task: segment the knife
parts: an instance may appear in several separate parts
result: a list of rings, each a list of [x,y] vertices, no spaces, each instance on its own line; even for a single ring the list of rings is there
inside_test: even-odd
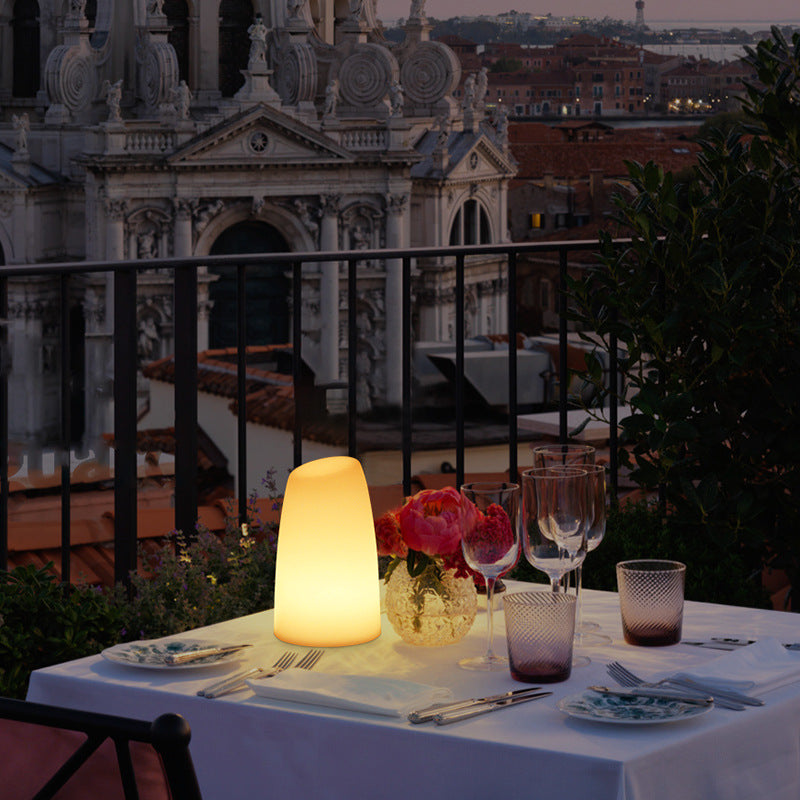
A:
[[[444,725],[468,719],[480,715],[512,706],[518,704],[551,696],[552,692],[548,691],[531,694],[526,694],[509,697],[495,701],[448,712],[437,714],[433,719],[436,725]]]
[[[651,689],[644,687],[633,687],[628,690],[616,690],[601,686],[589,686],[588,689],[597,693],[622,698],[629,698],[644,697],[648,698],[678,701],[696,705],[708,706],[713,704],[714,698],[710,696],[691,695],[677,691],[672,692],[668,689]]]
[[[251,644],[239,644],[241,645],[217,646],[202,648],[196,650],[177,653],[171,653],[164,656],[164,663],[170,666],[177,666],[186,664],[198,660],[212,656],[225,654],[237,651],[244,648],[252,646]]]
[[[736,638],[730,637],[712,637],[708,640],[682,640],[680,643],[704,648],[731,651],[755,643],[757,640]],[[784,648],[790,651],[800,651],[800,643],[795,642],[791,643],[782,643]]]
[[[763,706],[765,703],[762,699],[750,696],[734,690],[726,688],[720,688],[713,684],[695,680],[687,677],[673,677],[668,679],[669,683],[695,691],[702,692],[711,692],[717,700],[724,699],[741,704],[753,706]]]
[[[499,701],[540,691],[542,687],[528,687],[481,698],[472,698],[445,704],[437,704],[417,711],[413,711],[408,714],[408,720],[415,724],[431,721],[438,715],[466,708]]]

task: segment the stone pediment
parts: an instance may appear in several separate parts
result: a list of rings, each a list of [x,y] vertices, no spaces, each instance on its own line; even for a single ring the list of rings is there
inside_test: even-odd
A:
[[[222,122],[186,143],[168,157],[167,162],[176,166],[255,166],[275,164],[286,166],[294,164],[301,166],[327,165],[352,162],[353,156],[332,139],[307,125],[269,106],[259,105]]]
[[[504,151],[496,145],[485,135],[480,135],[476,140],[460,152],[451,151],[447,179],[456,181],[463,180],[479,181],[502,177],[510,177],[516,174],[516,166],[510,153]]]

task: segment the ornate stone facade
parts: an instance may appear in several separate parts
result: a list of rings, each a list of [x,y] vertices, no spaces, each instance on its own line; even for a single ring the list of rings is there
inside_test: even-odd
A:
[[[317,0],[178,0],[87,3],[39,0],[38,35],[39,90],[21,93],[12,73],[26,64],[15,24],[16,0],[0,0],[0,265],[78,259],[107,261],[261,251],[353,250],[503,241],[506,237],[506,186],[515,169],[504,138],[486,121],[478,92],[464,106],[452,98],[460,79],[460,64],[450,48],[431,39],[423,2],[412,0],[403,43],[386,41],[372,0]],[[358,263],[359,408],[398,403],[400,262],[370,258]],[[303,352],[321,386],[346,380],[347,338],[340,335],[346,314],[346,269],[336,260],[303,269]],[[84,359],[86,419],[107,419],[110,342],[107,324],[112,279],[95,277],[76,288],[74,303],[88,337]],[[174,340],[168,273],[152,269],[141,275],[137,300],[140,357],[147,361],[171,352]],[[415,270],[415,336],[420,340],[452,339],[453,273],[419,259]],[[502,331],[505,283],[495,260],[480,259],[467,265],[471,333]],[[199,347],[225,345],[226,285],[225,274],[201,271]],[[275,323],[265,337],[289,337],[282,274],[262,272],[254,280],[254,300]],[[27,324],[12,332],[45,345],[45,335]],[[31,362],[15,358],[13,375],[31,369]],[[19,428],[11,434],[24,440],[33,428]],[[12,296],[25,288],[11,283]]]

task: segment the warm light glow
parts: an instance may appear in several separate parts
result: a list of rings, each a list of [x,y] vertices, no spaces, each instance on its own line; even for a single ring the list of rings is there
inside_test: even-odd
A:
[[[310,462],[294,469],[288,478],[281,515],[278,541],[275,588],[274,634],[284,642],[306,646],[344,646],[370,641],[380,635],[380,607],[377,550],[372,510],[365,476],[359,462],[351,457],[331,457]]]

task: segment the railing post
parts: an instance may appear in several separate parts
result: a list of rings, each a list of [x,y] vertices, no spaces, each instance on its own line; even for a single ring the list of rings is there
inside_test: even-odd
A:
[[[347,289],[348,307],[347,311],[348,327],[348,454],[355,458],[357,454],[357,383],[358,379],[357,364],[358,337],[357,318],[357,260],[350,258],[347,265],[348,280]]]
[[[197,277],[196,266],[175,269],[175,391],[174,395],[176,443],[175,464],[175,527],[191,538],[195,534],[196,528],[198,497],[197,473],[198,431],[197,395],[198,387],[197,346]]]
[[[402,435],[403,494],[408,497],[411,493],[411,453],[413,441],[412,396],[412,355],[411,296],[411,258],[405,257],[402,262],[402,300],[401,304],[402,312]]]
[[[295,406],[295,415],[293,437],[293,466],[296,467],[302,464],[302,435],[303,421],[301,411],[300,397],[302,362],[302,263],[298,261],[293,261],[292,280],[293,315],[292,328],[292,371]]]
[[[238,482],[237,491],[239,525],[247,523],[247,499],[248,495],[247,478],[247,337],[246,266],[240,263],[237,267],[236,329],[237,343],[237,471]]]
[[[115,537],[115,581],[128,585],[130,573],[136,566],[137,548],[137,433],[136,382],[137,362],[136,289],[137,283],[135,269],[129,268],[116,270],[113,277],[114,291],[114,443],[115,494],[114,505]],[[180,435],[176,428],[176,438]]]
[[[6,277],[0,275],[0,570],[6,570],[8,566],[8,508],[9,502],[8,457],[8,373],[10,369],[10,359],[7,330],[8,320],[8,285]]]
[[[562,246],[559,250],[559,440],[562,444],[567,442],[568,436],[567,410],[568,394],[568,352],[566,312],[567,302],[567,250]]]
[[[509,471],[510,481],[515,482],[518,477],[518,433],[517,424],[518,404],[517,333],[516,253],[512,251],[508,255],[508,292],[507,297],[508,309],[507,313],[508,321],[509,351],[509,384],[508,388],[509,396],[508,410],[509,418]]]
[[[465,443],[464,428],[465,424],[464,401],[464,363],[465,311],[464,307],[465,295],[465,254],[461,252],[456,255],[455,284],[456,326],[455,330],[456,346],[456,390],[455,405],[456,439],[456,489],[464,483],[465,465]]]
[[[72,350],[69,299],[70,275],[63,272],[59,277],[60,337],[60,389],[61,479],[61,580],[65,583],[71,583],[71,539],[70,535],[71,523],[71,473],[70,468],[72,431],[71,408],[71,354]]]

